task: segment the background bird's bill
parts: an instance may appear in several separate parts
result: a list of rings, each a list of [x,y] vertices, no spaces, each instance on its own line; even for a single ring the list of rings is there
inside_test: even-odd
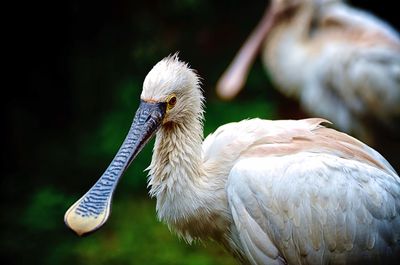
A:
[[[262,18],[258,24],[234,58],[232,62],[217,83],[217,94],[223,99],[231,99],[236,96],[243,87],[247,79],[249,70],[261,48],[263,42],[268,34],[271,30],[278,19],[280,14],[281,14],[286,10],[281,10],[273,0],[267,8]]]
[[[142,101],[137,111],[128,134],[118,152],[104,173],[87,193],[70,207],[66,213],[64,219],[66,225],[80,236],[93,232],[101,227],[107,220],[110,212],[112,197],[118,181],[131,162],[155,133],[162,123],[166,110],[166,103],[162,102],[148,102]]]

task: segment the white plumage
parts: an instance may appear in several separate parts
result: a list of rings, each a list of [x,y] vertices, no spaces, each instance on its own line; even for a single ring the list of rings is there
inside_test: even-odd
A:
[[[274,0],[259,25],[244,45],[229,68],[219,82],[217,91],[221,97],[228,99],[234,97],[243,86],[251,64],[260,48],[262,48],[262,57],[266,70],[270,73],[274,85],[287,96],[299,100],[301,105],[309,114],[329,119],[341,130],[358,136],[373,143],[374,136],[371,132],[371,127],[380,127],[397,134],[400,130],[400,38],[397,32],[386,23],[371,14],[352,7],[339,0]]]
[[[157,198],[157,215],[172,229],[188,241],[213,239],[219,242],[240,261],[245,264],[396,264],[400,255],[400,179],[394,170],[382,156],[371,148],[346,134],[322,126],[324,119],[289,120],[273,121],[257,119],[246,120],[221,126],[212,134],[202,141],[203,99],[197,75],[174,55],[157,63],[145,79],[141,98],[142,102],[137,112],[129,134],[109,167],[94,187],[69,209],[65,216],[65,223],[80,235],[91,232],[100,227],[108,218],[112,194],[119,177],[149,138],[152,131],[157,131],[153,155],[149,170],[150,194]]]

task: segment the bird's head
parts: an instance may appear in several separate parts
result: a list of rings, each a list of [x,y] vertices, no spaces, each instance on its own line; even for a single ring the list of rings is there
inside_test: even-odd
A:
[[[179,123],[190,122],[190,118],[196,118],[201,119],[203,112],[203,97],[200,89],[199,78],[195,72],[185,63],[179,60],[176,54],[158,62],[148,74],[145,79],[141,96],[141,101],[128,134],[118,152],[109,166],[100,178],[95,184],[85,195],[69,208],[64,217],[65,223],[69,227],[79,235],[84,235],[94,231],[101,227],[107,221],[111,208],[111,202],[113,194],[119,179],[132,161],[145,145],[158,130],[161,127],[170,123]]]
[[[271,0],[271,7],[275,8],[277,11],[277,13],[286,13],[289,11],[293,11],[300,7],[304,6],[308,6],[318,7],[343,2],[343,0]]]
[[[279,15],[288,13],[288,11],[292,11],[303,5],[307,4],[311,4],[314,1],[320,1],[318,0],[272,0],[270,5],[270,9],[274,9],[275,13]]]
[[[165,104],[165,114],[163,120],[163,124],[170,122],[179,123],[184,122],[187,117],[197,117],[202,110],[203,98],[200,86],[199,76],[185,63],[179,60],[177,54],[165,58],[159,62],[153,67],[144,80],[141,98],[142,102]]]

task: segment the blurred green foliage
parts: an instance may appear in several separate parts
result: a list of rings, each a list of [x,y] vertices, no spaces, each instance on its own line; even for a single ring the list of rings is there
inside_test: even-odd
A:
[[[32,2],[16,8],[21,23],[13,31],[17,77],[13,82],[19,84],[21,78],[28,82],[10,90],[4,105],[6,111],[5,126],[4,173],[2,180],[2,206],[0,250],[3,264],[190,264],[194,265],[221,264],[234,264],[233,259],[214,243],[188,245],[171,233],[165,225],[156,220],[155,201],[147,197],[146,176],[144,169],[150,164],[152,142],[142,151],[121,180],[115,196],[112,214],[107,225],[99,231],[85,238],[79,238],[66,228],[63,222],[63,216],[68,207],[96,181],[113,157],[128,130],[139,100],[143,79],[154,64],[169,54],[180,51],[180,57],[196,69],[203,79],[203,87],[206,98],[205,136],[224,123],[254,117],[273,119],[280,117],[280,110],[293,108],[269,85],[267,74],[257,60],[250,74],[246,88],[234,102],[220,102],[214,92],[215,83],[260,17],[265,6],[265,1],[253,1],[251,5],[244,1],[178,0],[162,1],[72,1]]]

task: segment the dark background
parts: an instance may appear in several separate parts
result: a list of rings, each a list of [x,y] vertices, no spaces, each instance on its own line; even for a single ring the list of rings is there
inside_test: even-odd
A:
[[[205,135],[224,123],[250,117],[261,117],[271,119],[298,117],[296,103],[286,99],[273,89],[258,59],[253,67],[245,90],[231,103],[222,102],[215,96],[214,87],[219,77],[263,13],[267,1],[202,1],[198,0],[170,1],[66,1],[16,3],[3,9],[6,17],[3,54],[7,57],[3,95],[5,114],[3,160],[1,234],[1,258],[8,264],[229,264],[233,261],[215,244],[188,246],[171,234],[165,226],[156,220],[154,200],[147,198],[146,175],[143,171],[150,162],[151,146],[145,148],[121,182],[115,197],[113,212],[107,225],[101,230],[87,238],[78,238],[64,226],[63,215],[66,209],[92,185],[109,163],[125,136],[137,106],[144,77],[154,64],[169,54],[180,51],[180,58],[190,63],[203,78],[203,86],[207,101]],[[387,21],[399,31],[398,7],[395,1],[360,1],[350,2],[372,12]]]

